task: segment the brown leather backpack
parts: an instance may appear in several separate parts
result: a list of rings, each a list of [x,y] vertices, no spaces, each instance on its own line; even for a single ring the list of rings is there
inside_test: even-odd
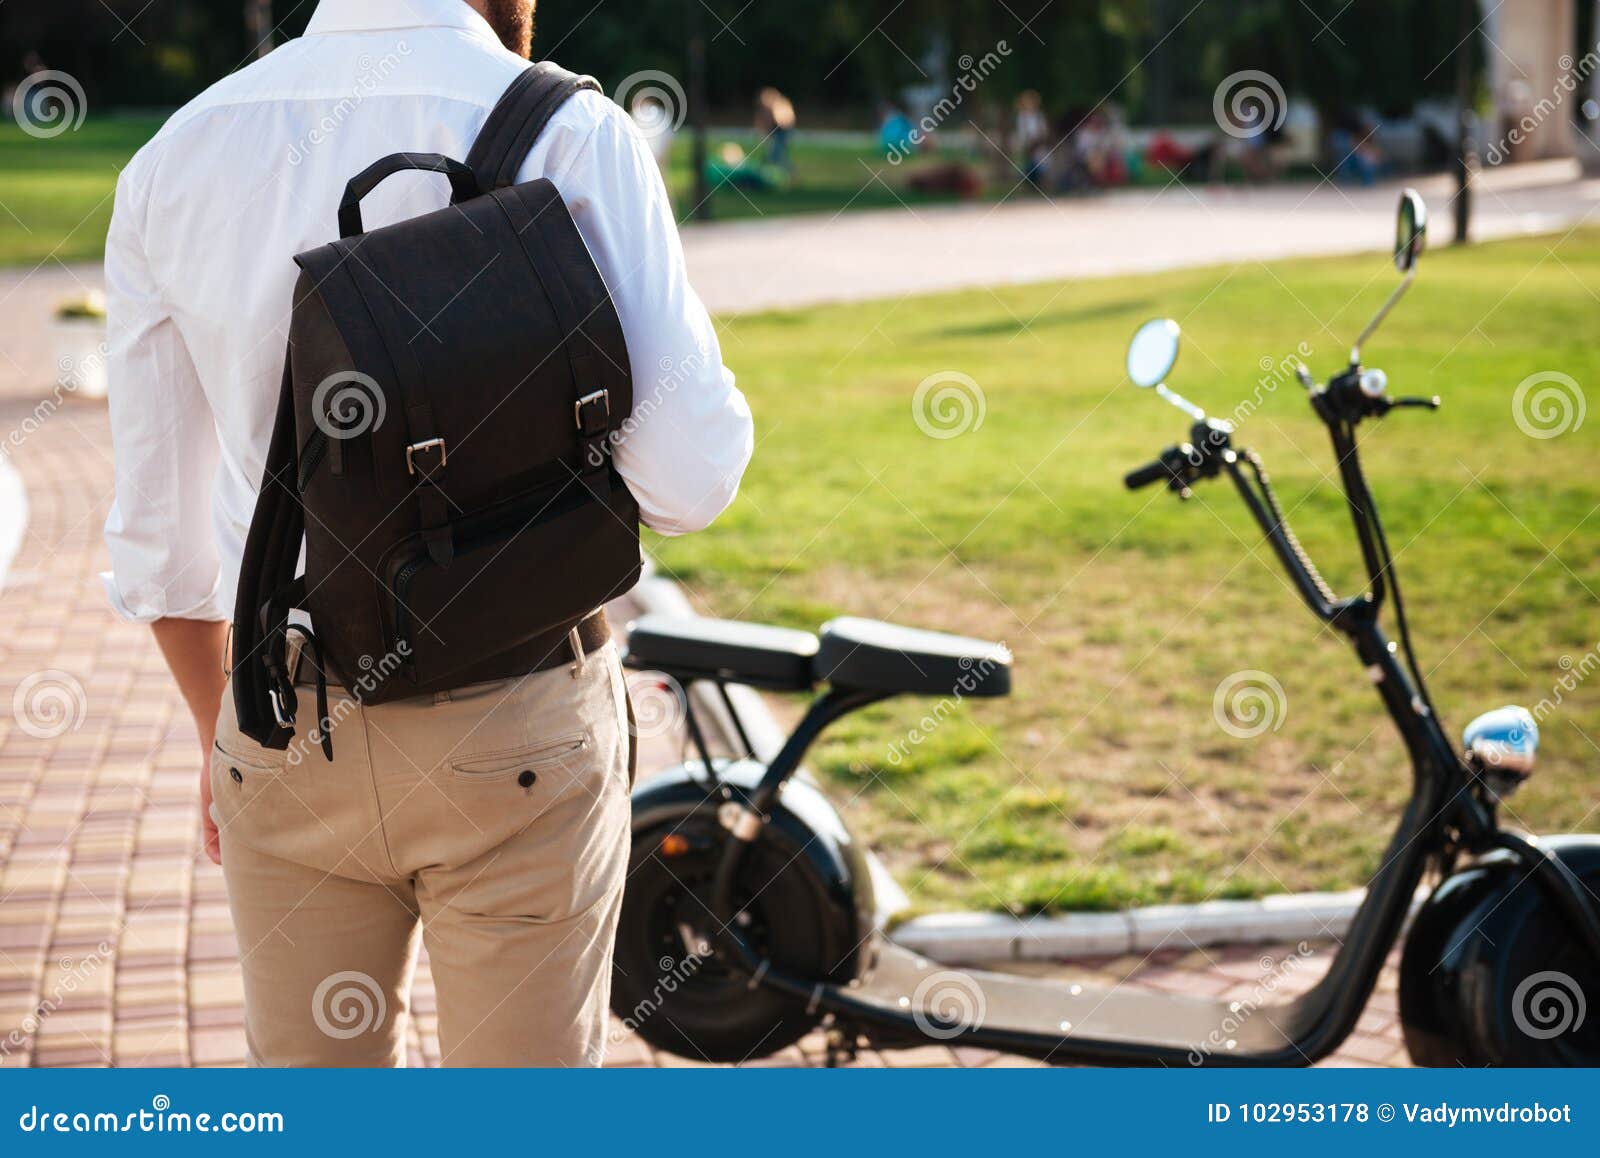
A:
[[[290,634],[299,632],[318,676],[318,738],[331,759],[325,684],[330,677],[369,704],[535,671],[560,655],[575,627],[593,643],[604,638],[603,604],[633,586],[640,569],[637,504],[612,465],[609,441],[633,409],[626,342],[609,294],[557,189],[545,178],[514,185],[522,160],[554,112],[574,93],[597,84],[544,63],[521,72],[492,111],[464,164],[436,154],[401,153],[382,158],[350,181],[339,210],[340,239],[299,255],[288,348],[273,438],[244,554],[232,638],[233,697],[241,730],[268,748],[285,748],[295,730],[298,705],[288,659]],[[386,177],[406,169],[444,173],[453,193],[446,208],[366,233],[359,202]],[[295,608],[310,613],[310,630],[288,621]],[[296,575],[303,540],[304,572]]]

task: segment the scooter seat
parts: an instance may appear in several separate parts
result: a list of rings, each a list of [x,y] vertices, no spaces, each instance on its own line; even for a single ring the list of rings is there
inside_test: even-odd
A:
[[[1012,656],[1004,645],[981,640],[847,616],[827,622],[820,631],[820,645],[814,666],[817,677],[837,687],[900,694],[972,697],[997,697],[1009,694]]]
[[[684,682],[694,679],[728,680],[771,690],[803,692],[814,687],[813,661],[818,649],[818,637],[804,631],[718,619],[649,615],[629,623],[626,662],[631,667],[665,672]]]

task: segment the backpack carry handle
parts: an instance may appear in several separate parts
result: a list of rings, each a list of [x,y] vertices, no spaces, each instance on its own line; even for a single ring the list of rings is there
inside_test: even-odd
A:
[[[410,170],[442,173],[448,177],[452,189],[451,204],[457,203],[480,195],[479,183],[472,169],[462,163],[439,154],[403,152],[389,155],[378,160],[349,181],[338,211],[338,221],[341,238],[348,238],[364,232],[360,211],[360,201],[386,178],[400,172]]]

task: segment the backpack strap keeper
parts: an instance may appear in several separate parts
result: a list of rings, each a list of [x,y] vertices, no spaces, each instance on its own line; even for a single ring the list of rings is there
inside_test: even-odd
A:
[[[606,458],[604,444],[611,427],[610,391],[603,388],[576,399],[574,403],[575,423],[580,436],[580,458],[584,472],[596,471],[603,466]]]

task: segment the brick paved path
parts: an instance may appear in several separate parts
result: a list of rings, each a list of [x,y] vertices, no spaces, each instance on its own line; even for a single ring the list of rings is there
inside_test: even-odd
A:
[[[52,300],[77,287],[88,270],[59,266],[0,274],[0,431],[27,486],[32,520],[0,602],[0,1066],[231,1065],[243,1061],[241,981],[220,872],[198,853],[197,737],[147,630],[118,623],[106,610],[96,573],[106,565],[99,534],[111,493],[111,449],[104,407],[83,401],[48,402],[54,372],[45,322]],[[1141,958],[1076,962],[1053,971],[1180,992],[1250,998],[1289,950],[1244,946],[1215,950],[1172,949]],[[1334,1060],[1342,1064],[1402,1064],[1391,968],[1355,1036]],[[861,1057],[860,1065],[979,1065],[1016,1063],[983,1050],[929,1048]],[[412,1064],[437,1063],[432,980],[423,962],[413,993]],[[694,1064],[651,1052],[639,1039],[622,1034],[610,1065]],[[33,702],[32,720],[49,723],[49,704],[68,713],[64,730],[22,726],[11,702]],[[816,1064],[822,1041],[815,1034],[773,1060],[779,1064]],[[1278,994],[1295,992],[1321,974],[1315,959],[1277,985]],[[670,736],[646,748],[642,768],[665,764],[677,746]]]

